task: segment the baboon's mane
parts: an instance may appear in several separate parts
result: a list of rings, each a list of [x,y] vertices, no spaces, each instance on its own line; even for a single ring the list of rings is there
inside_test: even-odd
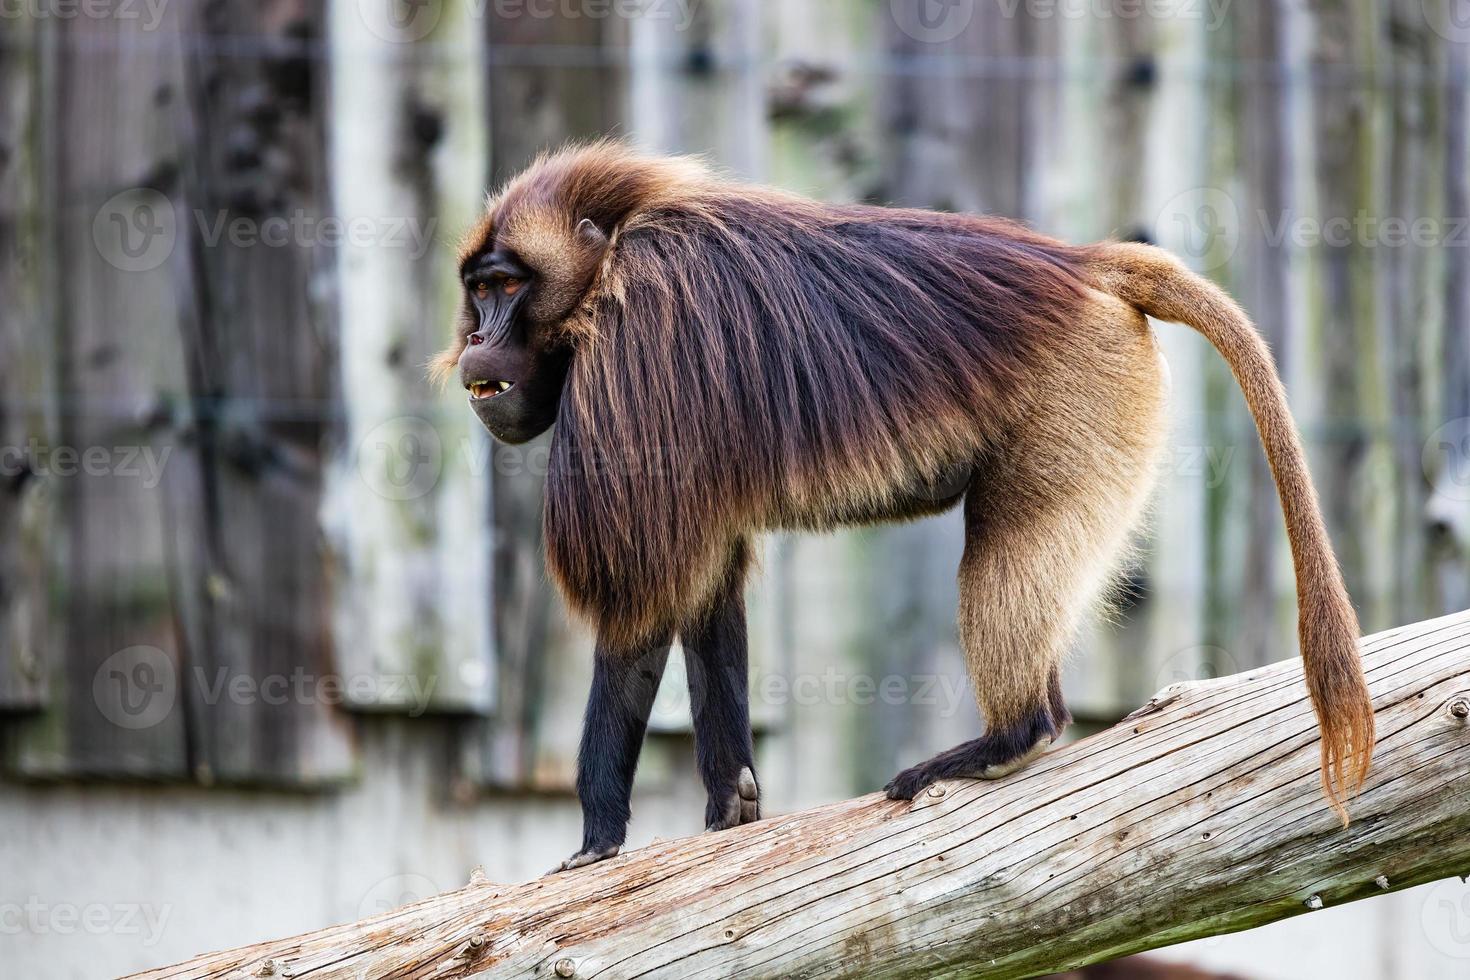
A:
[[[506,211],[519,199],[616,224],[610,253],[582,310],[567,326],[577,347],[557,421],[546,491],[546,537],[550,567],[576,606],[597,615],[605,631],[631,641],[644,633],[677,627],[725,570],[740,530],[754,524],[820,526],[847,514],[883,509],[943,461],[970,462],[999,440],[1026,409],[1021,394],[1075,317],[1087,291],[1083,252],[1003,219],[862,206],[835,206],[715,179],[685,161],[651,160],[602,143],[549,158],[523,175],[501,202]],[[674,569],[691,574],[695,584],[670,577]]]

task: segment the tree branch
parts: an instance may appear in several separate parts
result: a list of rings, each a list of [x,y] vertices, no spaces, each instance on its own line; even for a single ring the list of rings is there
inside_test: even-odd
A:
[[[344,978],[561,977],[1019,977],[1043,974],[1204,936],[1231,932],[1470,870],[1470,612],[1373,635],[1362,641],[1380,732],[1372,775],[1344,831],[1319,794],[1317,730],[1296,660],[1214,681],[1174,685],[1111,730],[1051,752],[1022,773],[998,782],[958,781],[936,786],[911,805],[872,795],[720,833],[654,845],[587,869],[512,886],[477,884],[362,922],[202,957],[139,978]]]

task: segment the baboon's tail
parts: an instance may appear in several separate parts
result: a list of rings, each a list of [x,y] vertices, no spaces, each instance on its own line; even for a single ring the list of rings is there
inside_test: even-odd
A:
[[[1357,648],[1359,626],[1332,549],[1287,400],[1268,347],[1240,307],[1216,285],[1193,273],[1171,254],[1148,245],[1120,243],[1098,246],[1087,261],[1100,286],[1154,318],[1185,324],[1203,334],[1228,362],[1253,416],[1277,485],[1291,547],[1298,590],[1299,636],[1308,691],[1319,722],[1323,789],[1329,802],[1346,826],[1347,804],[1368,775],[1374,741],[1375,719]]]

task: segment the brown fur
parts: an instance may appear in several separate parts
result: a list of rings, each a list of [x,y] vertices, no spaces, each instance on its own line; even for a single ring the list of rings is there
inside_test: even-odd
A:
[[[972,676],[992,731],[1048,709],[1057,663],[1084,608],[1103,589],[1146,502],[1164,435],[1165,378],[1145,313],[1194,325],[1220,349],[1241,381],[1278,479],[1297,566],[1308,685],[1323,731],[1324,786],[1338,808],[1365,774],[1373,721],[1354,647],[1357,633],[1280,386],[1263,342],[1228,298],[1157,249],[1124,245],[1068,246],[999,218],[856,206],[835,206],[719,180],[692,161],[642,157],[604,142],[544,157],[498,194],[464,245],[465,260],[494,248],[510,249],[537,273],[537,342],[574,349],[552,444],[544,520],[549,570],[574,607],[594,620],[608,645],[629,647],[689,625],[723,585],[752,532],[777,528],[813,529],[935,512],[961,495],[935,489],[952,471],[968,472],[960,628]],[[593,253],[574,231],[584,217],[608,234],[607,247]],[[472,328],[468,319],[436,369],[452,371]]]

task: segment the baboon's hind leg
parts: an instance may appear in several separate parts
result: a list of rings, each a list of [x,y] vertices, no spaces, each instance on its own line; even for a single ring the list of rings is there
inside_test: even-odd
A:
[[[966,543],[960,571],[959,629],[970,677],[988,726],[984,735],[899,774],[888,786],[889,797],[909,799],[935,780],[958,777],[998,778],[1025,765],[1058,739],[1069,720],[1060,689],[1060,664],[1079,620],[1105,585],[1145,505],[1164,443],[1167,376],[1145,319],[1133,307],[1098,293],[1068,359],[1036,386],[1043,392],[1012,442],[977,470],[965,497]]]
[[[1055,470],[1016,471],[972,485],[965,502],[966,544],[959,575],[960,597],[959,629],[970,677],[987,723],[986,734],[898,774],[886,788],[889,798],[910,799],[936,780],[965,777],[997,779],[1025,766],[1059,738],[1070,719],[1060,690],[1060,664],[1079,619],[1105,584],[1143,506],[1149,482],[1142,466],[1110,475],[1104,463],[1082,457],[1072,462],[1100,475],[1086,487],[1068,487]],[[1152,447],[1138,446],[1140,463],[1146,463]]]

